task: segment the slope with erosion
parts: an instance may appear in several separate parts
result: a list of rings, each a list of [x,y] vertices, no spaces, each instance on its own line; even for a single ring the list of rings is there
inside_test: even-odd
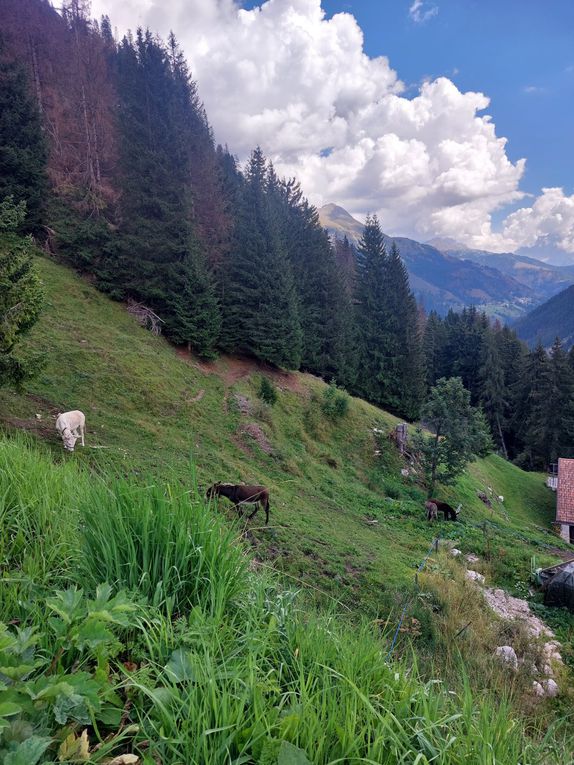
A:
[[[264,483],[271,489],[271,524],[266,530],[259,514],[246,532],[262,563],[289,575],[317,594],[355,604],[374,614],[395,608],[399,589],[412,581],[413,568],[420,562],[436,530],[423,521],[424,490],[414,476],[401,476],[402,461],[388,440],[373,433],[373,427],[387,433],[396,421],[392,416],[360,400],[352,398],[347,416],[333,423],[320,407],[326,384],[310,375],[281,373],[245,360],[224,357],[205,365],[142,329],[120,304],[113,303],[67,269],[45,258],[38,261],[48,296],[46,311],[28,338],[31,348],[47,352],[46,369],[24,394],[0,390],[0,413],[6,425],[28,429],[49,444],[57,460],[71,459],[124,474],[150,473],[188,486],[194,473],[203,488],[213,481]],[[549,564],[553,559],[549,547],[555,544],[550,528],[554,500],[541,475],[524,473],[494,455],[471,466],[458,485],[443,492],[446,499],[464,503],[460,524],[440,524],[441,533],[472,549],[480,540],[479,524],[492,523],[496,544],[507,549],[507,563],[496,574],[498,583],[512,583],[517,569],[524,579],[533,553]],[[64,454],[53,425],[57,411],[81,408],[87,417],[87,445],[70,456]],[[279,391],[279,401],[271,408],[256,396],[262,373],[270,377]],[[506,500],[489,511],[476,496],[488,486]],[[224,499],[220,511],[230,515]]]

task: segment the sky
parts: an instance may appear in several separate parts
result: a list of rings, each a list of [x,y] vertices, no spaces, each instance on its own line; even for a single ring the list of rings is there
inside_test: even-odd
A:
[[[93,16],[108,13],[119,34],[143,24],[163,35],[173,29],[187,57],[217,139],[242,160],[259,144],[282,175],[296,176],[313,204],[338,203],[358,218],[376,212],[386,233],[426,240],[436,236],[453,238],[469,246],[496,251],[517,251],[574,262],[574,0],[274,0],[238,2],[231,0],[126,0],[120,5],[113,0],[92,0]]]

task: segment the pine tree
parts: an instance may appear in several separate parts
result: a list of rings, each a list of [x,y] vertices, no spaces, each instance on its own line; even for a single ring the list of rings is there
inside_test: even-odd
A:
[[[522,450],[515,461],[520,465],[530,469],[544,469],[547,465],[547,446],[549,439],[547,412],[547,401],[551,392],[551,380],[548,355],[540,342],[535,349],[530,352],[525,362],[522,382],[518,396],[514,420],[514,425],[522,445]]]
[[[36,233],[40,232],[44,217],[44,209],[47,186],[46,168],[47,152],[43,134],[38,106],[30,91],[25,71],[17,64],[6,61],[2,55],[2,46],[0,40],[0,201],[10,195],[16,203],[24,200],[26,213],[20,224],[21,230]]]
[[[424,367],[422,351],[422,341],[419,330],[418,309],[415,298],[410,289],[407,271],[394,242],[387,263],[387,287],[385,299],[388,317],[387,322],[388,345],[387,350],[387,389],[384,403],[386,407],[403,415],[410,419],[414,419],[418,416],[424,393]]]
[[[214,358],[221,327],[221,316],[214,281],[203,258],[196,248],[192,249],[183,261],[172,265],[170,269],[170,296],[168,300],[169,309],[166,313],[166,335],[177,344],[185,344],[192,351],[205,358]]]
[[[280,367],[298,368],[301,358],[302,337],[297,296],[291,268],[281,235],[279,222],[269,192],[269,170],[262,152],[258,147],[252,154],[247,166],[228,266],[224,275],[223,292],[223,324],[221,345],[225,350],[246,352]]]
[[[358,391],[366,398],[374,403],[381,404],[385,401],[385,387],[388,373],[386,362],[388,351],[388,315],[386,305],[387,277],[387,267],[388,259],[380,226],[376,216],[367,216],[362,237],[357,248],[357,324],[359,328],[359,370],[357,382]]]
[[[508,455],[503,429],[507,407],[504,370],[498,349],[495,331],[489,330],[485,335],[483,344],[480,371],[480,403],[485,414],[495,441],[507,459]]]
[[[22,336],[37,322],[43,303],[43,289],[33,261],[34,248],[30,238],[20,236],[16,232],[22,225],[26,217],[26,205],[24,201],[15,203],[13,197],[9,196],[0,202],[0,386],[8,384],[19,386],[37,371],[39,364],[38,358],[22,355],[19,346]]]
[[[557,336],[550,351],[549,365],[550,385],[550,394],[547,399],[547,431],[548,435],[545,450],[544,458],[548,464],[555,462],[561,457],[574,457],[574,375],[568,361],[568,355],[563,349],[561,340]]]

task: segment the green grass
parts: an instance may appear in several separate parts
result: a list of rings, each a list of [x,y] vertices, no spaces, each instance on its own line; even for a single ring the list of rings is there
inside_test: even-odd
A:
[[[0,657],[5,682],[0,688],[0,755],[5,762],[52,763],[77,760],[62,753],[78,745],[82,732],[93,763],[105,763],[113,753],[135,752],[145,764],[184,765],[293,765],[350,763],[466,765],[471,762],[489,765],[568,765],[573,747],[560,725],[525,728],[505,698],[476,693],[465,679],[455,688],[436,677],[424,682],[411,652],[393,661],[387,661],[388,634],[363,619],[313,611],[294,591],[282,588],[275,577],[249,571],[247,551],[198,494],[176,492],[173,485],[97,476],[71,461],[56,464],[24,438],[0,439],[0,490],[9,503],[0,506],[14,529],[31,510],[36,524],[28,543],[10,551],[5,571],[31,571],[26,601],[2,616],[18,625],[0,629]],[[49,555],[42,569],[35,563],[54,550],[77,550],[77,554]],[[55,582],[66,579],[83,583],[53,592]],[[164,554],[178,575],[157,566]],[[73,500],[61,493],[76,487]],[[106,577],[110,585],[98,585],[97,576]],[[3,595],[14,585],[4,580]],[[33,746],[45,753],[32,758]],[[130,593],[118,592],[118,586],[129,587]],[[159,581],[162,595],[155,598]]]
[[[414,573],[437,532],[466,552],[478,552],[488,582],[525,596],[533,558],[541,566],[556,561],[555,548],[566,548],[551,529],[555,496],[544,486],[545,475],[528,474],[494,455],[471,465],[456,486],[440,490],[440,497],[464,507],[459,522],[430,525],[424,520],[425,489],[415,475],[401,476],[404,463],[385,435],[398,420],[359,399],[351,398],[345,415],[331,420],[324,412],[325,383],[309,375],[280,373],[244,360],[225,358],[206,365],[139,327],[121,304],[112,303],[85,281],[49,259],[38,260],[48,299],[46,310],[27,340],[33,349],[46,352],[46,369],[22,394],[0,389],[0,414],[9,441],[21,427],[33,435],[41,451],[33,460],[20,447],[3,469],[15,476],[5,484],[9,534],[0,541],[3,562],[17,560],[23,549],[34,548],[34,554],[9,572],[0,617],[25,613],[33,582],[49,591],[73,580],[93,586],[103,580],[137,591],[167,613],[185,613],[200,599],[202,613],[218,614],[233,597],[242,576],[217,575],[219,556],[229,556],[231,572],[245,564],[243,543],[252,550],[255,568],[272,576],[278,571],[284,586],[304,592],[307,605],[330,609],[350,620],[376,620],[394,626],[406,600],[415,594]],[[396,655],[408,655],[413,645],[426,680],[442,676],[463,694],[456,648],[441,638],[436,609],[452,605],[436,601],[430,589],[414,599],[408,618],[417,618],[418,628],[400,634]],[[271,520],[267,528],[260,512],[250,523],[238,524],[225,500],[210,508],[223,523],[214,534],[211,514],[199,521],[204,489],[213,481],[264,483],[271,491]],[[462,646],[473,692],[499,690],[510,694],[517,714],[524,712],[508,677],[501,682],[483,669],[490,661],[492,633],[481,624],[475,641]],[[87,417],[87,446],[65,454],[54,428],[56,412],[81,408]],[[259,399],[262,374],[270,378],[278,395],[273,407]],[[34,490],[53,473],[58,490],[58,523],[51,513],[55,496],[48,487],[38,495]],[[505,500],[488,509],[476,496],[489,487]],[[82,548],[74,531],[80,511],[86,525]],[[235,558],[229,553],[231,539],[237,541]],[[209,535],[210,543],[204,551],[200,537]],[[43,534],[47,544],[34,547]],[[482,608],[482,621],[491,618]]]
[[[271,490],[271,528],[262,530],[262,518],[257,515],[248,536],[260,559],[314,591],[362,608],[375,615],[389,610],[397,600],[396,590],[406,586],[436,530],[423,522],[424,490],[413,480],[400,477],[401,461],[385,440],[382,456],[375,456],[377,444],[372,432],[373,425],[388,430],[396,419],[357,399],[351,399],[348,414],[333,422],[321,411],[325,384],[305,374],[280,375],[250,364],[223,358],[211,365],[200,364],[139,327],[121,305],[112,303],[69,270],[43,258],[39,263],[48,298],[47,310],[29,337],[31,346],[48,353],[46,370],[24,395],[0,391],[0,414],[8,425],[25,427],[45,441],[57,461],[71,460],[100,471],[128,475],[149,474],[192,489],[194,478],[189,466],[193,462],[201,490],[215,480],[265,483]],[[462,524],[439,524],[442,531],[471,547],[476,538],[471,529],[489,519],[499,525],[499,534],[520,557],[521,575],[527,573],[531,555],[550,561],[543,544],[556,541],[535,525],[548,530],[555,497],[544,488],[542,475],[526,474],[494,456],[472,466],[455,490],[443,492],[445,498],[463,502]],[[53,426],[56,411],[81,408],[87,416],[87,447],[71,456],[63,453]],[[275,407],[266,406],[258,397],[262,372],[271,376],[279,394]],[[475,495],[489,485],[505,498],[504,509],[487,510]],[[514,558],[498,576],[501,582],[515,566]],[[246,399],[250,414],[242,413],[236,397]],[[259,442],[250,435],[255,426],[261,435]],[[512,538],[510,532],[522,533],[527,539]],[[220,511],[230,514],[224,500]],[[261,448],[267,441],[270,453]]]

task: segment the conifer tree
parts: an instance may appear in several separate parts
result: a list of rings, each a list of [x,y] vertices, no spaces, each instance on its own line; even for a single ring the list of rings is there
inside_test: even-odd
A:
[[[484,336],[481,358],[480,375],[480,403],[485,414],[495,441],[507,459],[508,455],[503,429],[507,404],[504,377],[504,371],[496,340],[496,334],[490,329]]]
[[[247,166],[228,266],[224,275],[222,346],[225,350],[246,352],[280,367],[297,369],[301,361],[302,339],[297,296],[291,268],[281,236],[279,221],[269,193],[269,172],[263,152],[258,147],[252,154]]]
[[[387,331],[388,335],[387,354],[387,378],[385,406],[411,419],[417,418],[424,393],[424,368],[422,352],[422,343],[419,330],[418,309],[415,298],[410,289],[407,271],[394,242],[387,263],[387,287],[385,299],[388,317]]]
[[[358,391],[366,398],[374,403],[381,404],[385,401],[385,387],[387,379],[388,327],[388,316],[386,302],[388,258],[381,229],[376,216],[367,216],[363,233],[357,248],[357,324],[359,328],[359,372],[357,382]]]
[[[0,201],[10,195],[16,203],[25,202],[26,213],[20,224],[21,230],[36,233],[40,231],[43,220],[47,182],[46,172],[47,152],[43,134],[38,106],[30,91],[26,74],[23,68],[15,63],[8,62],[2,55],[2,44],[0,39]]]
[[[519,465],[529,469],[544,469],[546,465],[546,446],[548,442],[547,403],[551,390],[551,382],[548,355],[540,342],[535,349],[529,353],[524,366],[524,371],[515,411],[514,424],[522,445],[522,450],[516,460]]]
[[[20,347],[21,337],[37,322],[43,303],[43,290],[33,259],[33,245],[30,237],[22,237],[16,233],[26,218],[26,205],[24,201],[15,203],[13,197],[9,196],[0,201],[0,386],[8,384],[19,386],[37,371],[39,359],[21,354]]]
[[[550,388],[546,403],[547,435],[544,458],[548,464],[555,462],[561,457],[574,457],[574,374],[568,362],[568,355],[563,349],[561,340],[557,336],[550,351],[549,364]]]

